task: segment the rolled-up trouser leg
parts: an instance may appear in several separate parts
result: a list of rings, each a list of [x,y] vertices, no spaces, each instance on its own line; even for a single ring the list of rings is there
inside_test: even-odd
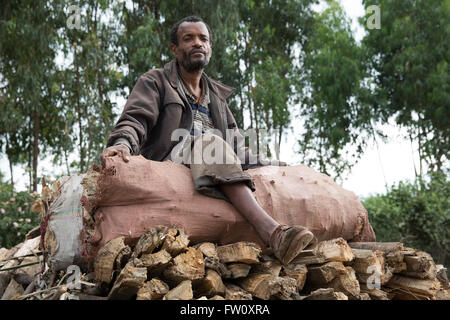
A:
[[[253,191],[255,191],[255,186],[253,181],[249,175],[242,170],[241,162],[230,145],[219,136],[210,132],[195,137],[191,146],[190,159],[190,167],[195,189],[201,193],[208,196],[225,200],[230,202],[227,196],[217,187],[221,184],[230,184],[239,182],[243,182]]]

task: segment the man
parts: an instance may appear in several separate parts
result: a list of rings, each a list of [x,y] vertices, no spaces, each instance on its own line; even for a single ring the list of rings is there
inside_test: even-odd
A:
[[[225,100],[235,90],[208,77],[203,71],[208,64],[212,54],[211,33],[208,25],[199,17],[192,16],[183,19],[174,25],[171,32],[171,50],[175,58],[162,69],[150,70],[139,78],[128,99],[122,114],[108,139],[107,146],[100,158],[103,164],[106,157],[120,155],[125,162],[129,161],[130,155],[142,155],[148,159],[158,161],[181,159],[184,164],[190,168],[196,190],[208,196],[224,199],[231,202],[239,213],[243,215],[255,229],[263,241],[283,264],[288,264],[307,246],[317,241],[314,235],[304,227],[280,225],[259,205],[252,193],[255,189],[252,179],[244,170],[250,168],[249,160],[251,155],[246,147],[236,145],[234,150],[223,138],[228,130],[232,130],[237,138],[241,138],[235,120]],[[213,142],[221,147],[221,163],[212,163],[203,159],[203,150]],[[185,135],[182,143],[173,138],[173,132],[183,129],[190,134]],[[257,158],[256,166],[273,164]],[[198,154],[201,161],[196,161]]]

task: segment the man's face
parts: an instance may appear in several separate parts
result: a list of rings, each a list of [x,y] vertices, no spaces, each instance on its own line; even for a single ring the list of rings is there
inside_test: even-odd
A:
[[[212,51],[208,30],[205,24],[201,22],[184,22],[179,25],[177,37],[178,37],[178,45],[171,44],[171,49],[179,64],[188,72],[194,72],[202,70],[208,65]]]

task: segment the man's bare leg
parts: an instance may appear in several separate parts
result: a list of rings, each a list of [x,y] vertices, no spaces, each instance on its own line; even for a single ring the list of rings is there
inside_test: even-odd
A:
[[[234,183],[232,184],[225,184],[219,185],[222,191],[230,200],[235,207],[249,222],[255,229],[265,244],[269,246],[270,236],[280,224],[273,219],[259,204],[256,200],[250,188],[244,183]]]
[[[317,242],[317,240],[311,232],[302,226],[284,226],[275,221],[258,203],[252,193],[251,189],[245,183],[236,183],[232,184],[224,184],[220,185],[221,190],[230,200],[235,207],[249,222],[256,230],[262,239],[273,251],[276,257],[285,265],[292,261],[306,246]]]

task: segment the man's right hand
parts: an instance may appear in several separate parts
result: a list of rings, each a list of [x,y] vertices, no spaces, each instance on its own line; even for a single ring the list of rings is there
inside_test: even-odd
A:
[[[126,145],[122,144],[117,144],[119,145],[114,145],[107,148],[106,148],[100,156],[100,161],[103,168],[105,168],[106,164],[106,158],[108,157],[112,157],[118,155],[122,158],[124,162],[129,162],[130,156],[131,156],[129,148]]]

